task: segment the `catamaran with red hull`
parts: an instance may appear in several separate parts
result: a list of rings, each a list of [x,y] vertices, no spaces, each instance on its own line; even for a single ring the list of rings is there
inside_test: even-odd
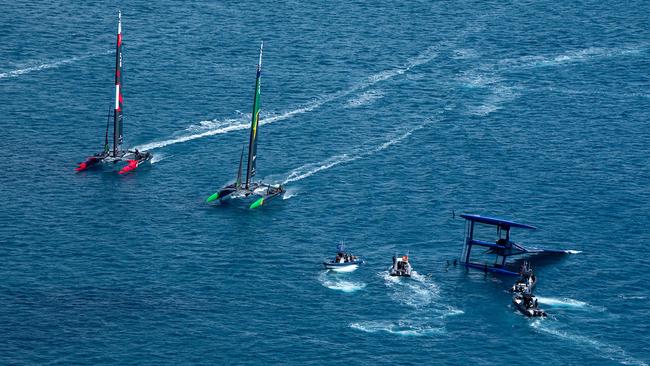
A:
[[[257,141],[260,107],[260,93],[261,73],[263,42],[260,48],[259,60],[257,67],[256,81],[251,124],[251,129],[248,150],[248,160],[246,168],[246,179],[242,183],[243,148],[241,153],[238,172],[236,182],[226,186],[206,199],[208,203],[218,200],[222,202],[234,199],[250,201],[249,208],[253,209],[261,206],[267,203],[272,199],[282,194],[285,191],[281,185],[274,185],[261,182],[254,182],[253,178],[256,173]]]
[[[118,12],[118,26],[116,52],[115,83],[115,104],[113,112],[113,143],[112,150],[109,144],[109,138],[110,116],[107,124],[103,151],[90,156],[75,169],[77,172],[86,170],[101,164],[110,164],[120,167],[119,174],[124,174],[134,170],[141,164],[151,160],[152,154],[148,152],[141,152],[136,149],[134,150],[122,150],[123,136],[123,108],[122,85],[122,39],[121,12]]]

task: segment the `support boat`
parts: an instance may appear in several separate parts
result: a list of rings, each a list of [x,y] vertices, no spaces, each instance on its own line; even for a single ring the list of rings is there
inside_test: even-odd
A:
[[[538,308],[538,302],[534,295],[529,292],[515,294],[512,299],[513,305],[523,314],[528,317],[546,317],[547,315],[545,311]]]
[[[337,272],[350,272],[354,271],[358,269],[359,265],[363,263],[363,260],[357,256],[352,255],[349,251],[347,251],[344,244],[338,244],[337,247],[337,253],[335,259],[327,262],[323,262],[324,267],[329,270]]]
[[[393,256],[393,263],[389,270],[390,276],[405,277],[411,277],[412,271],[412,267],[409,261],[408,254],[400,257],[396,256]]]

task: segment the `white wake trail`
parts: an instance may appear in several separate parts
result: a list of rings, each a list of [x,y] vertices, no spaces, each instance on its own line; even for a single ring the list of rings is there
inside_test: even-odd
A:
[[[244,129],[246,129],[249,127],[247,123],[240,124],[234,124],[224,127],[212,130],[205,131],[201,133],[189,135],[182,136],[165,140],[153,142],[141,145],[136,146],[133,148],[144,151],[160,148],[174,144],[185,142],[204,137],[216,135]]]
[[[329,169],[337,165],[359,159],[363,156],[360,155],[350,156],[347,154],[342,154],[330,158],[324,161],[317,163],[307,164],[295,169],[289,173],[282,183],[283,185],[292,182],[298,181],[304,179],[313,175],[321,171]]]
[[[574,63],[589,62],[595,59],[609,58],[632,55],[633,56],[639,55],[645,52],[647,48],[647,43],[630,47],[616,47],[612,48],[602,47],[591,47],[580,49],[566,51],[558,54],[542,55],[531,55],[501,60],[494,67],[499,69],[504,68],[508,69],[521,68],[548,67],[560,66]]]
[[[77,56],[62,60],[38,65],[15,70],[2,73],[0,73],[0,79],[7,78],[17,77],[21,75],[33,72],[45,70],[58,67],[88,58],[99,55],[107,54],[113,51],[106,51],[99,53],[95,53],[82,56]]]
[[[429,47],[422,53],[408,60],[404,65],[387,70],[382,71],[367,78],[347,89],[336,92],[322,97],[295,109],[276,116],[268,117],[260,120],[260,125],[264,125],[288,119],[298,115],[313,111],[323,105],[374,85],[380,82],[385,81],[407,72],[415,67],[432,61],[437,55],[436,51],[438,47]],[[250,123],[230,119],[226,121],[204,121],[200,122],[200,126],[194,128],[206,128],[206,131],[181,136],[164,140],[152,142],[134,147],[140,150],[151,150],[206,137],[212,136],[249,128]]]
[[[630,356],[625,350],[618,346],[610,343],[604,342],[578,334],[574,334],[556,327],[550,326],[539,320],[537,320],[529,324],[537,330],[559,338],[564,340],[573,342],[593,349],[599,353],[601,357],[609,359],[623,364],[630,365],[649,366],[645,361]]]
[[[203,121],[199,124],[203,126],[212,126],[212,128],[202,132],[154,142],[136,146],[134,148],[145,151],[164,147],[205,137],[217,135],[250,128],[250,121],[243,122],[240,120],[231,119],[224,121]],[[260,126],[287,119],[299,114],[310,111],[319,106],[312,102],[312,104],[271,117],[265,118],[259,121]],[[220,127],[214,128],[215,125]]]
[[[411,128],[400,134],[374,147],[368,148],[357,148],[353,153],[347,154],[347,153],[334,156],[320,162],[303,165],[289,172],[281,184],[285,184],[298,181],[309,177],[317,173],[331,168],[341,164],[354,161],[369,156],[386,149],[394,145],[399,143],[410,136],[414,132],[423,128],[434,122],[428,119],[427,121],[415,127]]]

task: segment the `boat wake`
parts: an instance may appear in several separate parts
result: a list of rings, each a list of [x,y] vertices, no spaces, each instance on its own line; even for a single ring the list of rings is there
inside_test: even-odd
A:
[[[398,133],[390,138],[386,141],[374,147],[368,148],[356,148],[353,152],[337,155],[316,163],[305,164],[293,170],[287,174],[281,184],[285,184],[298,181],[309,177],[317,173],[331,168],[338,165],[367,157],[386,149],[400,142],[409,137],[412,133],[425,127],[434,122],[428,119],[425,123]]]
[[[532,327],[541,332],[591,348],[598,352],[599,356],[605,358],[627,365],[632,365],[647,366],[648,364],[642,360],[636,359],[629,355],[625,350],[618,346],[606,343],[584,336],[568,332],[562,329],[548,321],[544,321],[539,319],[530,323]]]
[[[347,154],[342,154],[327,159],[321,162],[317,163],[307,164],[295,169],[288,174],[286,178],[282,182],[282,184],[285,184],[301,180],[311,176],[321,171],[326,170],[340,164],[356,160],[360,158],[360,156],[350,156]]]
[[[405,319],[393,322],[391,321],[372,321],[354,322],[349,324],[350,328],[369,333],[385,332],[402,336],[422,336],[443,334],[447,333],[444,324],[427,324],[421,320],[417,321]]]
[[[364,92],[356,98],[352,98],[347,101],[345,105],[346,108],[355,108],[372,103],[376,100],[381,99],[384,95],[382,91],[378,90],[371,90]]]
[[[422,53],[408,60],[404,65],[379,72],[355,84],[350,88],[333,93],[314,100],[304,105],[281,114],[260,119],[259,125],[269,124],[288,119],[298,115],[310,112],[325,104],[344,97],[361,90],[366,89],[380,82],[385,81],[408,72],[413,68],[431,61],[438,55],[435,51],[438,47],[429,47]],[[221,121],[220,120],[202,121],[197,125],[194,124],[187,128],[186,131],[197,132],[189,134],[136,146],[135,148],[145,151],[151,150],[206,137],[217,135],[250,128],[250,114],[247,118],[232,118]]]
[[[104,55],[109,53],[114,52],[114,50],[104,51],[104,52],[89,54],[81,56],[77,56],[53,62],[45,63],[33,66],[0,73],[0,79],[7,78],[17,77],[21,75],[33,72],[45,70],[55,68],[78,61],[89,58],[95,56]]]
[[[492,92],[484,101],[481,105],[470,109],[469,113],[478,116],[485,116],[500,109],[503,104],[514,100],[519,97],[520,94],[516,91],[516,88],[502,85],[492,87]]]
[[[172,156],[168,156],[165,154],[157,154],[153,156],[150,162],[153,165],[170,157]]]
[[[468,106],[468,114],[476,116],[483,117],[501,109],[503,105],[520,97],[522,88],[518,85],[506,84],[500,74],[522,69],[532,69],[540,67],[560,67],[577,63],[588,62],[598,59],[644,54],[648,48],[647,43],[635,46],[614,48],[592,47],[547,55],[531,55],[513,58],[507,58],[491,63],[484,64],[473,70],[464,73],[458,80],[462,85],[472,88],[485,88],[491,91],[479,106]]]
[[[217,119],[201,121],[197,124],[191,125],[185,129],[188,132],[193,133],[202,132],[208,130],[217,130],[228,127],[233,125],[246,124],[250,118],[250,113],[247,118],[247,115],[238,111],[236,112],[241,115],[237,118],[230,118],[223,120],[217,120]]]
[[[338,275],[331,273],[328,271],[323,271],[319,276],[318,280],[323,286],[333,290],[340,291],[348,293],[352,293],[361,290],[366,287],[366,284],[362,282],[357,282],[345,280]]]
[[[133,148],[143,151],[147,151],[164,147],[197,139],[204,137],[216,135],[249,128],[249,123],[233,123],[222,127],[205,131],[200,133],[181,136],[174,138],[158,141],[136,146]]]
[[[496,66],[497,69],[508,68],[506,69],[521,68],[550,67],[555,66],[560,66],[573,63],[586,62],[596,59],[615,57],[630,55],[637,55],[642,53],[647,50],[647,45],[638,45],[630,47],[616,47],[612,48],[600,47],[590,47],[582,49],[567,51],[559,54],[542,56],[538,55],[525,56],[501,60]]]
[[[350,328],[362,331],[368,333],[374,333],[383,332],[400,336],[426,336],[446,334],[446,318],[450,316],[463,315],[464,311],[447,306],[442,306],[438,308],[428,308],[422,311],[418,310],[413,311],[397,320],[375,320],[351,322],[349,325]]]
[[[561,299],[549,297],[536,296],[538,302],[544,304],[555,307],[578,308],[584,308],[590,305],[585,302],[568,298],[563,298]]]
[[[582,253],[582,251],[576,250],[566,250],[565,252],[568,254],[578,254]]]
[[[286,200],[298,195],[298,189],[294,188],[291,188],[286,190],[283,196],[283,200]]]
[[[425,276],[423,276],[414,271],[411,278],[403,278],[391,276],[386,271],[378,273],[384,280],[386,286],[392,291],[390,297],[397,302],[415,308],[420,308],[434,304],[435,301],[439,299],[439,290],[438,286]]]
[[[647,296],[643,296],[627,295],[618,295],[619,298],[626,300],[643,300],[647,299]]]

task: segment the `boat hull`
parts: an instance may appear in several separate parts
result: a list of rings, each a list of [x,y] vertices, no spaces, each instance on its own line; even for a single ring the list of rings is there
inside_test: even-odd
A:
[[[344,264],[336,263],[330,263],[324,262],[323,264],[326,269],[336,272],[352,272],[358,269],[360,264],[356,263],[342,263]]]
[[[362,264],[362,260],[358,259],[348,262],[334,262],[336,261],[323,262],[324,267],[329,270],[337,272],[352,272],[359,268],[359,265]]]
[[[524,305],[523,298],[515,296],[512,301],[516,309],[524,315],[528,317],[546,317],[547,315],[544,310],[537,308],[528,308]]]
[[[521,278],[511,287],[510,291],[514,293],[517,293],[532,292],[537,282],[537,281],[536,277],[533,277],[533,278],[529,280],[527,279]]]
[[[267,203],[274,198],[286,192],[282,186],[274,186],[269,184],[259,183],[252,183],[249,189],[248,189],[231,184],[221,189],[219,192],[212,195],[205,200],[209,203],[215,201],[222,203],[233,201],[238,201],[252,209],[254,209]]]
[[[412,271],[413,270],[409,267],[408,269],[402,269],[402,270],[393,267],[389,268],[389,275],[395,277],[411,277]]]
[[[393,272],[389,273],[390,276],[397,277],[411,277],[411,274],[403,273],[405,274],[394,273]]]
[[[408,260],[408,256],[398,258],[393,256],[393,265],[389,269],[389,275],[395,277],[411,277],[412,271],[412,267]]]
[[[145,152],[141,152],[136,155],[134,151],[128,151],[118,156],[113,156],[106,154],[96,154],[87,158],[85,162],[79,163],[79,166],[74,169],[78,172],[99,168],[105,168],[120,171],[121,174],[134,170],[138,167],[147,162],[150,162],[153,157],[152,153]]]

